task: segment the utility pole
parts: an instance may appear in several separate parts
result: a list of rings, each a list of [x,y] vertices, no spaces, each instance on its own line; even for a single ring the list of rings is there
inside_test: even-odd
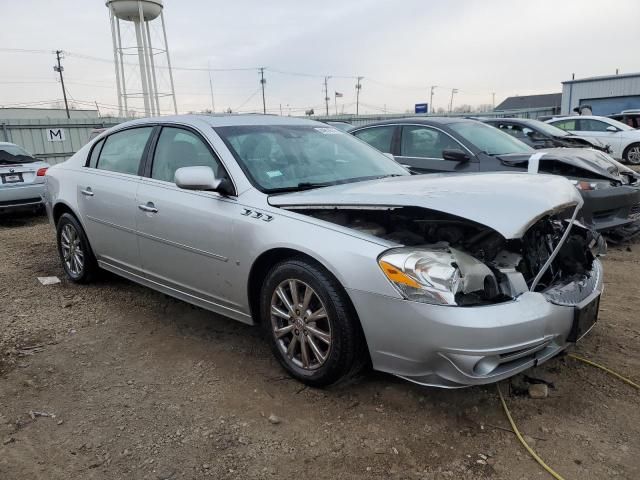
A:
[[[434,91],[437,86],[435,85],[430,87],[430,98],[428,108],[428,113],[431,113],[435,111],[435,110],[433,107],[433,101]]]
[[[260,67],[260,73],[261,77],[260,82],[262,90],[263,114],[266,114],[265,90],[266,79],[264,77],[264,67]]]
[[[449,113],[453,112],[452,111],[453,106],[453,102],[454,94],[457,93],[458,93],[458,89],[454,88],[452,88],[451,92],[451,96],[449,108]]]
[[[70,115],[69,110],[65,87],[62,73],[64,69],[61,65],[61,60],[63,52],[60,50],[56,50],[55,53],[56,53],[57,65],[53,67],[54,71],[59,73],[63,94],[67,118],[70,119]]]
[[[495,110],[495,92],[492,92],[492,110]]]
[[[211,69],[210,62],[208,62],[208,66],[209,84],[210,89],[211,103],[212,113],[215,113],[215,106],[213,88],[212,74]]]
[[[361,88],[362,88],[361,81],[364,77],[358,75],[357,79],[357,83],[355,87],[356,89],[356,116],[360,115],[359,114],[359,96]]]
[[[328,92],[328,79],[332,78],[330,76],[325,76],[324,79],[324,84],[325,100],[326,112],[326,116],[329,116],[329,106],[328,108],[330,97],[329,99]]]

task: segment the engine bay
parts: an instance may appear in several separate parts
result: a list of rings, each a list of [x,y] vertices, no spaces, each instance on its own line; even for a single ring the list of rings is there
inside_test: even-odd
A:
[[[540,219],[519,239],[508,240],[494,230],[472,221],[444,213],[417,207],[393,207],[369,209],[343,207],[339,208],[295,208],[297,212],[391,242],[400,246],[412,246],[451,253],[451,265],[458,268],[464,281],[462,290],[456,294],[456,304],[461,306],[494,303],[510,300],[531,289],[535,278],[548,262],[570,223],[571,210]],[[565,286],[590,274],[595,256],[603,250],[604,240],[597,234],[575,222],[562,246],[534,287],[534,291],[543,292],[552,287]]]

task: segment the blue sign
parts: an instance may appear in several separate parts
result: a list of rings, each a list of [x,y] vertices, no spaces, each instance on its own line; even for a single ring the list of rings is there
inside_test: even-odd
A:
[[[423,113],[428,113],[428,103],[418,103],[420,104],[415,104],[415,112],[416,114]]]

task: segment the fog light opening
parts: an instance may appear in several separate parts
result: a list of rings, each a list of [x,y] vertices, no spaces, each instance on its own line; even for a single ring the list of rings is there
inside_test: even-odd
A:
[[[476,363],[473,370],[475,374],[482,375],[487,375],[494,371],[500,364],[500,360],[498,356],[487,356],[489,357],[484,357]]]

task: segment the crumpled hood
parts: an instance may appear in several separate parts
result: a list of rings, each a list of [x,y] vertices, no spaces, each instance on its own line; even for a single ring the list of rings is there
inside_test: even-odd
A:
[[[601,151],[593,149],[577,148],[557,148],[553,149],[545,149],[537,150],[536,153],[544,152],[544,154],[539,160],[540,164],[551,161],[556,161],[567,164],[594,174],[599,177],[620,182],[627,183],[623,176],[635,178],[637,174],[632,170],[615,160],[609,155]],[[515,166],[520,166],[526,168],[531,155],[527,154],[511,154],[509,155],[502,155],[497,157],[503,164]]]
[[[269,204],[279,207],[317,208],[338,207],[400,207],[411,206],[429,209],[461,217],[490,227],[508,239],[521,237],[533,223],[546,214],[573,205],[582,204],[582,199],[577,189],[566,179],[561,176],[502,172],[498,173],[453,174],[435,174],[394,177],[319,188],[298,192],[273,195],[268,198]]]

